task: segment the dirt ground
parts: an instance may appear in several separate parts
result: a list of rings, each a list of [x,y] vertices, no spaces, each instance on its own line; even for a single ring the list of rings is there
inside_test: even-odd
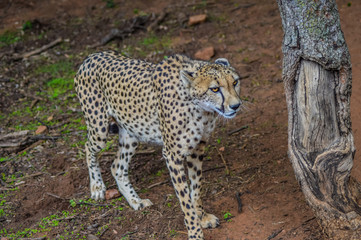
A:
[[[192,57],[200,48],[212,46],[216,52],[211,61],[221,57],[226,57],[242,76],[242,97],[247,103],[247,109],[230,121],[220,120],[207,146],[207,156],[204,162],[204,203],[206,210],[220,217],[221,225],[217,229],[204,229],[206,239],[223,240],[300,239],[319,240],[324,239],[312,212],[307,205],[294,176],[293,170],[287,156],[287,112],[282,80],[282,27],[276,1],[260,0],[205,1],[92,0],[83,1],[67,0],[39,0],[35,1],[9,0],[0,2],[0,135],[28,129],[31,136],[35,136],[35,131],[41,124],[49,129],[27,146],[0,149],[0,235],[1,239],[33,238],[56,239],[186,239],[186,232],[181,211],[168,175],[159,147],[142,145],[131,163],[131,180],[142,198],[148,198],[155,204],[142,211],[133,211],[121,197],[101,202],[89,200],[88,173],[84,157],[84,144],[86,133],[79,104],[72,86],[72,77],[84,58],[90,53],[111,48],[134,58],[142,58],[156,63],[172,53],[182,53]],[[351,54],[353,69],[353,90],[351,109],[356,148],[361,148],[361,27],[361,3],[338,0],[342,26]],[[113,136],[100,160],[103,171],[103,178],[109,190],[117,187],[110,173],[110,166],[116,150]],[[95,47],[112,29],[128,30],[134,19],[145,19],[133,32],[114,39],[104,45]],[[61,43],[27,59],[14,60],[14,58],[50,43],[61,36]],[[198,14],[207,14],[206,22],[193,26],[187,26],[187,17]],[[361,182],[361,154],[357,151],[352,175]],[[150,31],[145,30],[165,11],[165,17]],[[238,211],[236,193],[241,193],[242,211]]]

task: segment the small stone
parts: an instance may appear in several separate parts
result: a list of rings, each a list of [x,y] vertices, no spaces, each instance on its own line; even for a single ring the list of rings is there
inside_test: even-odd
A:
[[[213,57],[215,53],[214,49],[211,45],[211,47],[208,47],[201,49],[195,53],[194,57],[197,59],[203,60],[207,61],[211,59],[211,57]]]
[[[44,149],[44,147],[40,145],[39,145],[35,147],[34,146],[34,150],[38,152],[42,152]]]
[[[44,133],[47,131],[47,127],[42,125],[40,126],[39,126],[35,132],[36,135]]]
[[[107,189],[105,196],[106,200],[108,200],[116,198],[120,196],[120,194],[118,190],[116,189],[109,189],[108,191]]]
[[[96,224],[93,224],[87,227],[88,230],[93,230],[97,228],[98,228],[99,224],[98,223],[94,223]]]
[[[99,238],[97,236],[90,234],[87,235],[87,240],[99,240]]]
[[[205,14],[199,14],[201,15],[196,15],[189,17],[188,25],[190,26],[205,22],[207,17],[207,15]]]
[[[179,12],[177,16],[178,23],[181,25],[185,24],[186,23],[188,19],[185,13],[181,12]]]

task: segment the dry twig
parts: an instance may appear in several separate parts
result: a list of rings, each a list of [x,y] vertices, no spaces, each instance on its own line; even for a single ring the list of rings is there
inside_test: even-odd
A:
[[[37,141],[29,146],[30,147],[27,147],[19,153],[17,154],[20,155],[21,155],[26,152],[30,150],[31,149],[35,148],[37,146],[42,144],[43,142],[43,140],[39,140]]]
[[[64,198],[52,193],[46,192],[46,194],[55,198],[63,200],[70,200],[70,198]]]
[[[249,128],[249,126],[247,125],[245,125],[237,129],[233,130],[227,134],[229,135],[229,136],[241,131],[242,130]]]
[[[229,175],[230,173],[230,171],[227,164],[225,159],[224,158],[222,154],[216,146],[216,149],[222,160],[226,169],[226,175]]]
[[[270,240],[274,238],[284,230],[282,229],[280,229],[275,231],[266,239],[269,240]]]
[[[131,23],[129,27],[121,30],[117,29],[118,28],[111,29],[110,33],[101,39],[101,41],[97,43],[90,46],[92,48],[93,48],[105,45],[106,44],[115,38],[118,38],[123,39],[127,36],[131,34],[137,30],[135,29],[141,29],[145,28],[142,26],[147,22],[149,17],[147,16],[137,16],[131,20]]]
[[[242,193],[238,192],[235,194],[235,196],[237,200],[238,206],[238,212],[241,213],[242,211],[242,202],[240,196],[241,198]]]
[[[159,23],[163,21],[167,14],[166,10],[165,12],[164,10],[156,19],[156,20],[151,23],[147,28],[148,33],[149,32],[155,29],[156,26],[160,24]]]
[[[138,232],[138,230],[136,230],[132,232],[128,232],[120,236],[120,240],[121,239],[123,238],[131,235]]]
[[[61,137],[59,136],[55,136],[37,135],[33,136],[29,134],[31,132],[27,130],[23,131],[22,131],[10,133],[2,135],[0,135],[0,148],[8,148],[12,149],[16,151],[20,150],[31,144],[40,140],[51,140],[55,141],[57,139]]]
[[[169,183],[169,180],[167,180],[153,184],[148,187],[148,189],[150,189],[163,184]]]
[[[216,167],[208,169],[201,171],[204,173],[210,171],[217,170],[218,169],[225,168],[225,166],[220,166]]]
[[[19,56],[14,56],[13,59],[16,60],[20,60],[25,58],[29,58],[29,57],[40,53],[46,50],[55,46],[63,41],[61,37],[60,37],[55,40],[39,48],[29,52],[23,54]]]
[[[33,238],[19,238],[19,240],[44,240],[48,238],[44,236],[45,237]]]
[[[236,7],[230,10],[232,12],[233,12],[239,9],[244,8],[248,8],[253,6],[257,4],[252,3],[250,4],[243,4]]]

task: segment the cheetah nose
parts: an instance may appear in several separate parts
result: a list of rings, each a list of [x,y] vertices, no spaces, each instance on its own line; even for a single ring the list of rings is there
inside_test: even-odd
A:
[[[240,104],[240,103],[232,105],[229,107],[233,110],[237,110],[239,108]]]

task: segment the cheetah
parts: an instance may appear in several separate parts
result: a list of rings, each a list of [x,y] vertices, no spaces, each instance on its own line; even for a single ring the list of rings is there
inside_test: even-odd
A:
[[[220,224],[217,217],[204,211],[200,197],[202,174],[202,162],[207,140],[214,129],[218,116],[225,118],[233,118],[242,106],[242,102],[240,98],[240,77],[225,58],[219,58],[213,63],[191,59],[183,55],[174,55],[156,64],[128,58],[114,51],[106,51],[93,54],[87,57],[79,68],[75,78],[75,88],[84,114],[87,127],[87,141],[85,145],[86,157],[89,172],[91,197],[96,200],[103,199],[106,188],[103,182],[100,169],[96,157],[98,152],[105,148],[111,118],[115,119],[119,132],[119,148],[111,168],[111,172],[117,183],[119,190],[133,209],[138,210],[153,204],[149,199],[141,199],[137,194],[128,178],[128,168],[139,142],[147,142],[163,145],[162,154],[166,162],[174,188],[182,209],[189,239],[204,239],[202,228],[215,228]],[[188,170],[189,185],[187,181],[185,166]]]

